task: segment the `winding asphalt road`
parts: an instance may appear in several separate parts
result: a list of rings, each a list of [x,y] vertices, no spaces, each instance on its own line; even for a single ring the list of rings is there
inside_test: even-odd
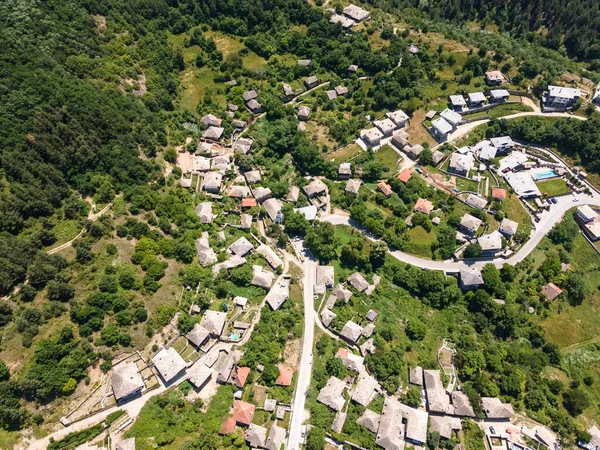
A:
[[[541,220],[536,226],[529,239],[515,254],[508,258],[480,259],[474,262],[456,261],[452,260],[438,261],[423,258],[399,251],[390,249],[389,253],[398,260],[427,270],[439,270],[448,273],[455,273],[468,268],[481,268],[488,263],[493,263],[498,269],[506,263],[514,265],[525,259],[539,243],[542,239],[563,216],[569,209],[586,204],[592,206],[600,207],[600,195],[597,194],[593,196],[581,195],[579,197],[571,196],[560,197],[557,204],[551,206],[550,211],[544,211],[541,216]],[[353,227],[372,240],[378,240],[350,217],[340,214],[334,214],[318,219],[336,225],[347,225]],[[578,202],[573,200],[578,197]]]

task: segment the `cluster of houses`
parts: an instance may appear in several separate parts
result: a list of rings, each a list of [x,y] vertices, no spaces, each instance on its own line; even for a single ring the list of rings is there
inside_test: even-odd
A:
[[[386,396],[381,415],[368,409],[356,420],[357,424],[376,434],[376,444],[386,450],[401,450],[407,445],[426,446],[428,432],[438,432],[441,438],[452,439],[453,434],[462,431],[462,418],[474,418],[475,414],[469,398],[462,391],[452,391],[444,388],[439,370],[424,370],[420,367],[410,367],[409,372],[409,380],[411,385],[422,389],[424,397],[422,407],[414,408],[401,403],[396,396]],[[366,372],[363,366],[363,358],[341,347],[336,355],[351,372],[357,373],[342,380],[332,375],[318,394],[317,401],[327,406],[336,412],[331,429],[336,433],[341,433],[347,417],[346,398],[346,390],[349,394],[350,401],[365,407],[381,392],[381,388],[376,380]],[[503,402],[497,398],[483,397],[480,405],[489,421],[506,421],[515,415],[511,405]]]
[[[366,145],[372,147],[376,147],[382,144],[383,139],[392,137],[395,131],[405,127],[409,119],[408,115],[401,110],[397,110],[386,113],[385,117],[373,122],[374,127],[361,131],[361,136]],[[408,136],[405,131],[400,131],[400,136],[408,142]]]
[[[343,14],[337,14],[336,9],[329,9],[328,11],[332,14],[329,20],[330,23],[334,24],[339,23],[343,29],[349,31],[353,26],[370,18],[370,13],[364,9],[354,4],[350,4],[343,9]]]
[[[469,110],[481,108],[483,106],[488,102],[488,99],[483,92],[475,92],[471,93],[468,93],[466,98],[462,95],[457,94],[449,96],[449,103],[452,109],[457,112],[468,112]],[[511,94],[506,89],[494,89],[489,92],[489,103],[502,103],[507,101]]]

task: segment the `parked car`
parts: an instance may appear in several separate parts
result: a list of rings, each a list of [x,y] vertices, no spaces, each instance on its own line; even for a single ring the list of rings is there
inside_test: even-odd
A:
[[[492,435],[493,433],[495,436],[496,432],[496,431],[494,427],[492,426],[490,426],[489,429]]]

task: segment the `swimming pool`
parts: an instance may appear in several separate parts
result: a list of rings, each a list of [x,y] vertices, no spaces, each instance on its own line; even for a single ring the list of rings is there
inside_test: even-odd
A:
[[[534,175],[534,180],[538,181],[556,177],[558,176],[558,173],[554,170],[548,170],[543,172],[539,172]]]

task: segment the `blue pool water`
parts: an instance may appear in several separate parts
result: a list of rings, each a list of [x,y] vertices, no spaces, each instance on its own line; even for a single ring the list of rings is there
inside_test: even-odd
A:
[[[234,340],[234,341],[239,339],[239,335],[234,333],[231,335],[231,339]]]
[[[536,181],[539,180],[543,180],[556,177],[558,176],[557,172],[554,170],[548,170],[548,171],[536,173],[534,177]]]

